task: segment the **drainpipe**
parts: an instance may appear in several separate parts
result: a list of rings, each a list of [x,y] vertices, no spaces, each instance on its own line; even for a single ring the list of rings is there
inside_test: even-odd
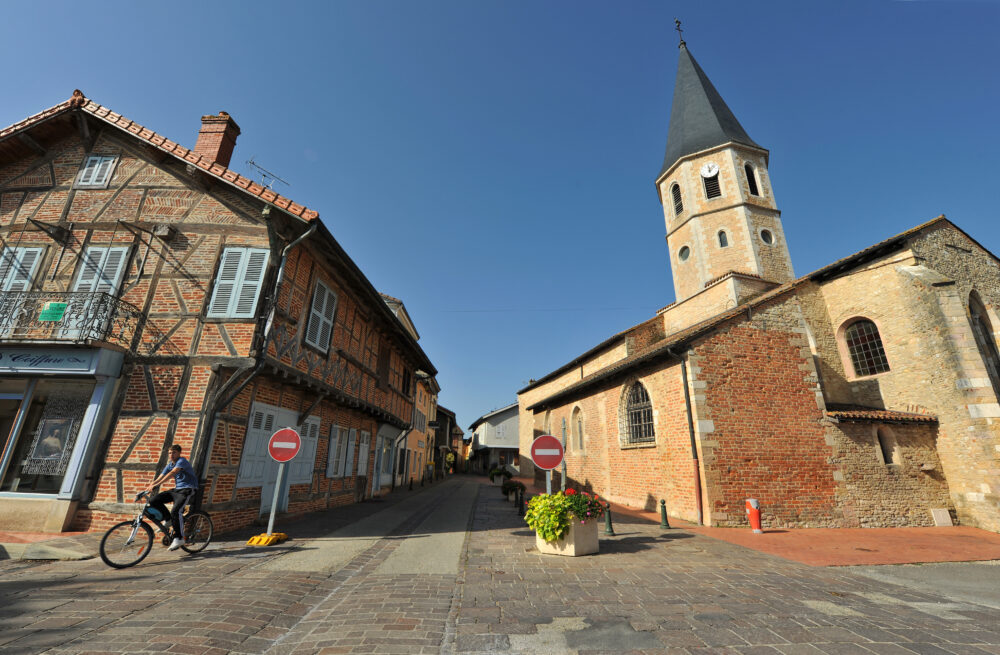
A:
[[[264,356],[268,338],[273,324],[277,306],[279,289],[284,276],[288,254],[292,249],[311,235],[318,227],[318,222],[314,221],[307,231],[291,242],[282,250],[281,261],[273,292],[273,301],[265,327],[260,341],[262,350],[258,355],[257,365],[232,393],[226,396],[223,402],[216,401],[212,402],[212,411],[206,414],[210,418],[211,432],[204,442],[206,446],[199,454],[198,477],[202,480],[207,473],[207,469],[210,451],[217,429],[218,420],[217,415],[220,409],[231,403],[263,369],[265,365]],[[215,395],[216,399],[222,397],[238,379],[245,368],[239,370],[225,382]],[[264,216],[268,213],[270,208],[266,206]]]
[[[684,392],[686,411],[693,467],[694,489],[695,493],[698,525],[703,525],[703,509],[699,459],[696,444],[692,407],[688,382],[687,363],[687,355],[679,357],[681,364],[682,381]],[[668,349],[669,353],[676,357],[677,355]]]

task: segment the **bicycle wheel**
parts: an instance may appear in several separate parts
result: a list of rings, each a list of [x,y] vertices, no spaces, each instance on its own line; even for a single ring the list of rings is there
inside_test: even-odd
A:
[[[136,528],[133,521],[126,521],[118,524],[109,529],[102,538],[99,551],[102,560],[108,565],[115,568],[127,568],[140,562],[149,554],[153,544],[153,532],[149,525],[142,521]]]
[[[185,540],[181,547],[185,551],[189,553],[197,553],[207,547],[213,535],[214,529],[212,521],[208,513],[201,510],[186,514],[184,526]]]

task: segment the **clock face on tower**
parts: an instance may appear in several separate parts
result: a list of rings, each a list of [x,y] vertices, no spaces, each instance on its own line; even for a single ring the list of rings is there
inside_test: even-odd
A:
[[[701,176],[705,178],[710,178],[718,174],[719,170],[719,166],[714,162],[708,162],[703,165],[700,170]]]

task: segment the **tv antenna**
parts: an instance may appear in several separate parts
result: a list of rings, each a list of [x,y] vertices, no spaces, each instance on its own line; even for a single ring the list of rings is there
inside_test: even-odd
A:
[[[258,171],[261,177],[261,185],[268,189],[270,189],[276,181],[290,187],[290,184],[275,174],[265,169],[254,161],[252,155],[251,158],[245,162]]]

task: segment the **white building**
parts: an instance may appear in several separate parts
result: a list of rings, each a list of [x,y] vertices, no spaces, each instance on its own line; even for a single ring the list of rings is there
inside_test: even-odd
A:
[[[497,466],[504,466],[513,472],[519,472],[520,466],[519,456],[518,417],[518,403],[512,404],[485,414],[472,423],[468,429],[472,434],[471,449],[473,453],[471,461],[474,470],[486,472]]]

